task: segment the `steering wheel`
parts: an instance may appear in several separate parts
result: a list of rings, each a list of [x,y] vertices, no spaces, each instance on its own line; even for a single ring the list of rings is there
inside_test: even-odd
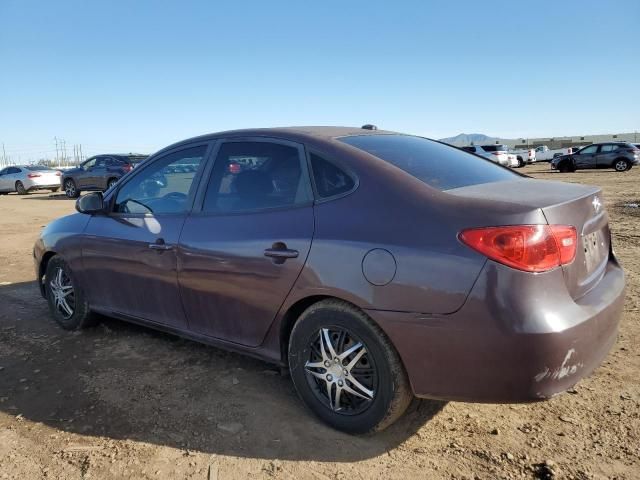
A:
[[[185,200],[187,199],[187,195],[181,192],[171,192],[163,196],[163,199],[168,199],[180,201]]]

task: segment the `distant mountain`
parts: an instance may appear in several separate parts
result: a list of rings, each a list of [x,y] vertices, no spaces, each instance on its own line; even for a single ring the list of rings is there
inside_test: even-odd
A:
[[[443,142],[451,145],[458,146],[464,146],[471,145],[472,143],[476,145],[481,144],[493,144],[498,138],[494,137],[490,137],[486,135],[482,134],[469,134],[461,133],[461,134],[451,137],[441,139],[439,140]]]

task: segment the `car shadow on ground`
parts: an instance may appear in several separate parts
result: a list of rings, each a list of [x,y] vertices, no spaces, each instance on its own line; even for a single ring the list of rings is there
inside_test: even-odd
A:
[[[267,363],[115,320],[105,318],[98,327],[80,332],[68,332],[61,329],[50,319],[45,301],[40,296],[34,281],[0,286],[0,411],[60,430],[83,435],[98,441],[103,437],[119,440],[127,439],[202,452],[255,458],[349,462],[375,457],[396,447],[423,428],[431,428],[427,423],[445,407],[445,402],[416,401],[407,414],[384,432],[367,436],[352,436],[335,431],[317,420],[300,402],[289,378]]]
[[[25,195],[21,196],[23,201],[24,200],[77,200],[72,198],[67,197],[65,193],[51,193],[47,194],[42,192],[43,193],[38,193],[32,193]]]

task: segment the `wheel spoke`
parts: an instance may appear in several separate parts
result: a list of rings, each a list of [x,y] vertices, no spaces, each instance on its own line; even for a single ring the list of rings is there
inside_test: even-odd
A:
[[[366,353],[366,350],[363,346],[361,349],[354,357],[351,361],[345,368],[349,371],[356,365],[362,356]]]
[[[338,358],[342,361],[352,354],[354,352],[363,346],[361,342],[358,342],[352,346],[347,350],[344,352],[340,354]]]
[[[329,355],[328,359],[333,359],[337,357],[337,355],[333,346],[331,342],[331,340],[328,329],[322,329],[322,335],[326,344],[326,348],[328,348],[330,357]]]
[[[373,398],[374,394],[373,390],[371,390],[362,385],[362,384],[352,376],[347,379],[349,383],[365,394],[363,395],[350,388],[350,393],[352,393],[366,399],[370,400]]]
[[[313,376],[322,380],[326,381],[326,375],[318,372],[307,369],[305,369],[307,373],[311,374]]]
[[[68,304],[65,299],[60,299],[60,305],[65,312],[66,313],[70,316],[73,315],[73,311]]]
[[[332,404],[332,408],[335,412],[336,411],[340,410],[340,401],[343,388],[338,385],[336,385],[335,393],[334,398]]]
[[[318,362],[311,362],[307,361],[305,364],[305,367],[306,369],[311,368],[325,368],[324,364],[322,361]]]

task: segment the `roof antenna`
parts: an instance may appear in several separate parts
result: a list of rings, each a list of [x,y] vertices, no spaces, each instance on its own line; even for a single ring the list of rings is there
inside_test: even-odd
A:
[[[371,124],[366,124],[362,126],[361,129],[372,130],[376,130],[379,128],[375,125]]]

